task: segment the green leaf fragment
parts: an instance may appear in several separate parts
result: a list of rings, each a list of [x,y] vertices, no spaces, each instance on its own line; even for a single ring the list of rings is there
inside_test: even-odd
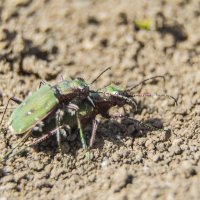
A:
[[[142,20],[136,20],[134,21],[135,25],[138,29],[149,30],[150,30],[151,26],[151,20],[149,19],[146,19]]]

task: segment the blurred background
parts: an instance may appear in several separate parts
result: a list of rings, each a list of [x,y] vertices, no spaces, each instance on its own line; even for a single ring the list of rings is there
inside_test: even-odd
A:
[[[0,83],[1,101],[2,107],[7,101],[8,97],[15,96],[23,99],[38,88],[40,80],[43,79],[53,84],[57,83],[62,75],[69,80],[78,76],[83,78],[89,83],[107,67],[111,67],[111,71],[106,73],[91,86],[95,89],[100,88],[112,82],[123,87],[131,86],[146,78],[162,74],[166,79],[165,89],[161,81],[151,81],[142,88],[142,92],[161,93],[168,93],[178,98],[179,105],[175,108],[172,101],[166,99],[140,98],[136,99],[141,106],[140,112],[135,115],[135,119],[143,121],[154,118],[158,118],[163,121],[163,125],[168,131],[158,131],[151,133],[141,134],[134,130],[134,126],[119,124],[113,128],[110,122],[101,125],[93,153],[93,162],[88,165],[82,158],[83,153],[80,146],[76,148],[74,156],[68,154],[69,166],[67,172],[62,167],[59,161],[59,152],[52,157],[42,151],[38,153],[31,148],[27,157],[20,157],[8,162],[2,169],[0,187],[0,194],[6,199],[10,197],[29,199],[33,198],[40,199],[54,199],[58,196],[62,199],[163,199],[171,200],[176,199],[200,199],[200,161],[199,125],[200,107],[200,65],[200,1],[196,0],[76,0],[0,0]],[[2,141],[1,150],[5,152],[5,147]],[[88,132],[92,131],[90,126]]]

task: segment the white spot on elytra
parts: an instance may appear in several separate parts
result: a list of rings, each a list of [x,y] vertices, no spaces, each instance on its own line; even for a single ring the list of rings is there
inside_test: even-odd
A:
[[[30,115],[33,113],[30,111],[28,111],[27,114]]]

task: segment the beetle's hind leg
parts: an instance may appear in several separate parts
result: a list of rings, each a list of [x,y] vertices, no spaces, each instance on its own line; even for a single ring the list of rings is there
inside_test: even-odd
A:
[[[30,144],[26,146],[20,150],[12,154],[9,158],[10,158],[25,151],[28,147],[33,147],[43,142],[44,141],[45,141],[52,136],[56,135],[58,130],[58,129],[68,131],[70,134],[71,130],[70,128],[69,130],[69,127],[65,125],[63,125],[59,127],[50,132],[45,134],[46,135],[43,135]],[[10,151],[9,155],[11,153]]]
[[[18,104],[22,103],[22,100],[19,99],[13,96],[14,97],[9,98],[6,105],[5,109],[3,113],[2,118],[0,122],[0,126],[2,124],[5,114],[8,108],[8,106],[10,102],[11,101],[12,101]]]
[[[9,103],[12,101],[18,104],[22,103],[22,100],[19,99],[13,96],[14,97],[9,98],[6,105],[5,109],[4,109],[0,123],[0,125],[2,125],[4,117],[5,117],[6,112],[8,108]],[[1,126],[1,132],[3,132],[4,137],[4,141],[7,147],[10,146],[9,142],[6,138],[7,133],[8,129],[9,128],[5,128]]]
[[[3,161],[9,158],[9,155],[13,156],[10,154],[12,154],[14,150],[20,146],[22,146],[24,144],[31,134],[32,133],[31,130],[29,130],[18,143],[15,144],[13,148],[12,146],[12,149],[5,154],[1,159],[0,157],[0,161]]]

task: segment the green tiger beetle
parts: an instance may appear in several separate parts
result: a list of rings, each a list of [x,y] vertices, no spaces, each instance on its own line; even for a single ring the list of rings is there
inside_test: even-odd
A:
[[[54,112],[57,114],[53,114],[49,116],[39,124],[32,128],[31,132],[34,136],[43,133],[45,134],[28,146],[33,146],[45,140],[51,136],[57,134],[58,137],[57,132],[63,130],[68,132],[76,127],[79,129],[81,141],[84,149],[86,149],[87,145],[85,139],[82,129],[81,124],[86,125],[93,120],[92,136],[91,137],[89,147],[91,148],[94,142],[97,128],[99,123],[97,116],[99,114],[107,118],[111,117],[108,113],[109,109],[115,106],[124,107],[122,106],[129,105],[137,110],[137,104],[134,98],[136,96],[164,96],[172,98],[177,105],[177,100],[173,97],[169,95],[165,94],[160,95],[158,94],[145,93],[143,94],[137,94],[131,93],[131,90],[145,83],[146,81],[157,78],[164,78],[161,76],[157,76],[145,80],[138,84],[126,90],[122,89],[115,85],[111,84],[105,87],[94,92],[90,93],[90,97],[94,103],[95,107],[91,105],[88,101],[75,98],[68,106],[64,105],[64,107],[60,108]],[[138,121],[131,119],[139,125],[144,126],[151,130],[158,130],[153,127]],[[121,115],[117,115],[113,117],[126,117]],[[8,157],[10,153],[4,156],[4,159]],[[58,142],[61,138],[57,138]]]
[[[90,102],[92,106],[95,106],[88,93],[92,93],[93,91],[89,89],[89,85],[81,78],[77,78],[71,81],[63,80],[62,77],[62,81],[57,84],[53,86],[43,81],[41,81],[40,85],[38,90],[29,96],[23,101],[20,100],[14,97],[12,97],[9,99],[3,114],[0,124],[2,124],[3,119],[7,109],[8,105],[11,100],[19,104],[20,104],[13,112],[10,117],[8,123],[9,128],[12,133],[19,135],[24,135],[22,138],[15,146],[12,150],[13,150],[19,146],[22,143],[30,136],[32,132],[32,128],[34,127],[43,120],[56,110],[60,105],[65,104],[66,106],[76,97],[81,100],[86,99]],[[90,85],[94,83],[103,73],[111,68],[107,68],[99,75],[92,81]]]

